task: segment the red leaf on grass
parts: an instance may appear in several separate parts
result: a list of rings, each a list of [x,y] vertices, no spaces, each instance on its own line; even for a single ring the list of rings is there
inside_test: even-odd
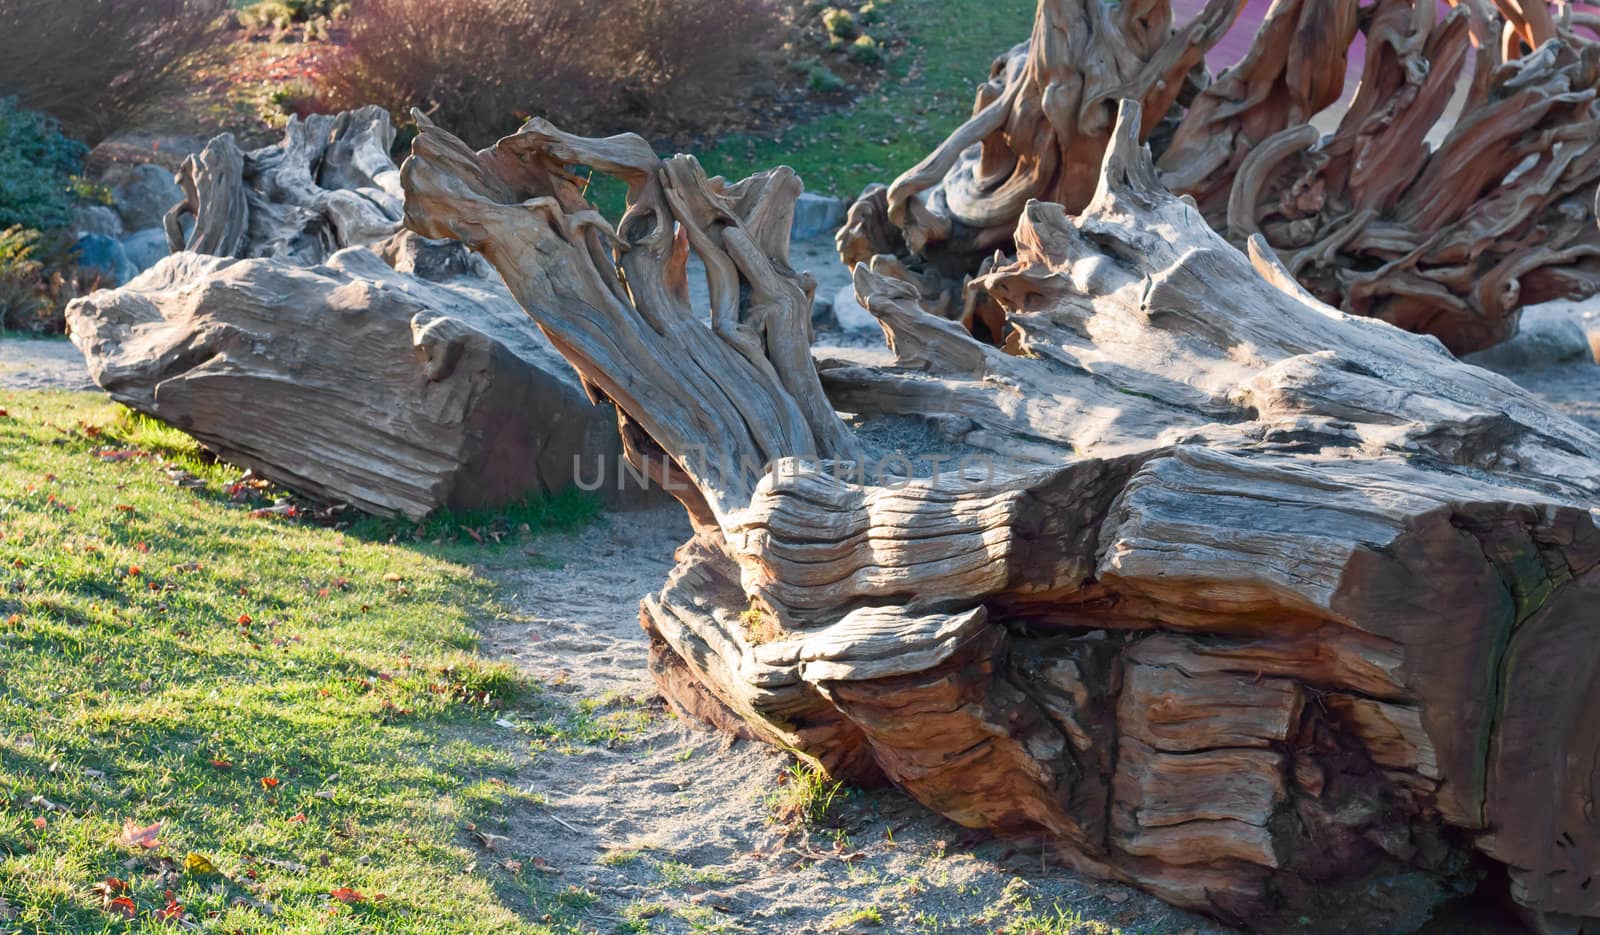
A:
[[[161,826],[160,822],[143,827],[131,819],[125,819],[119,842],[125,846],[147,849],[154,849],[160,847],[163,843],[158,838]]]
[[[232,768],[233,764],[225,759],[215,758],[209,761],[212,767],[219,770],[228,770]]]
[[[348,904],[365,901],[366,897],[359,892],[348,887],[340,887],[330,891],[330,896],[340,902]]]
[[[238,624],[243,625],[249,625],[253,622],[251,616],[246,613],[241,613],[237,619]]]
[[[133,900],[127,897],[117,897],[106,902],[104,907],[107,911],[124,917],[128,919],[134,919],[137,915],[137,908]]]
[[[307,820],[307,816],[303,813],[299,813],[288,819],[288,823],[297,824],[305,823]]]
[[[260,778],[260,782],[264,789],[270,790],[275,788],[281,784],[281,780],[277,778],[268,776]]]
[[[168,889],[165,894],[167,901],[166,906],[156,911],[156,917],[165,922],[170,922],[182,920],[184,916],[184,908],[176,900],[172,891]]]

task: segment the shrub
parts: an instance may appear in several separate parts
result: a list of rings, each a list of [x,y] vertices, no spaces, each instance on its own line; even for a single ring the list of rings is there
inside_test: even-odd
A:
[[[808,86],[813,91],[821,93],[836,93],[844,90],[849,86],[842,78],[824,65],[819,64],[810,70],[808,78]]]
[[[249,29],[273,28],[283,30],[297,23],[320,24],[317,28],[322,38],[326,38],[326,21],[342,19],[349,13],[349,4],[343,0],[260,0],[239,10],[237,14],[240,24]]]
[[[323,74],[310,107],[332,111],[370,103],[382,104],[399,118],[413,105],[434,113],[444,126],[472,141],[482,144],[513,130],[530,114],[546,116],[567,129],[594,133],[629,128],[650,134],[700,126],[722,113],[716,106],[738,82],[730,80],[777,26],[771,0],[364,0],[352,8],[347,43]]]
[[[0,94],[17,96],[26,106],[57,116],[73,135],[96,143],[143,115],[160,96],[180,85],[199,55],[214,48],[222,27],[223,0],[0,0]]]
[[[97,276],[78,269],[73,261],[70,236],[64,229],[45,232],[14,226],[0,232],[0,331],[61,332],[64,328],[63,309],[72,299],[91,291],[98,285]]]
[[[67,229],[73,206],[91,194],[91,185],[78,176],[87,147],[63,135],[55,119],[20,108],[14,99],[0,98],[0,330],[59,331],[63,328],[62,312],[66,303],[96,285],[91,274],[80,274],[72,254],[72,235]]]
[[[847,52],[853,60],[863,65],[875,65],[882,63],[882,54],[880,45],[869,35],[863,34],[850,44]]]
[[[14,99],[0,98],[0,229],[16,226],[37,229],[63,227],[69,222],[71,209],[82,183],[77,177],[88,149],[84,145],[63,135],[57,122],[46,116],[21,109]]]
[[[262,0],[238,11],[237,15],[241,25],[248,29],[264,29],[268,28],[287,29],[296,19],[294,8],[281,0]]]
[[[858,29],[854,15],[847,9],[830,7],[824,10],[822,14],[823,24],[829,35],[841,39],[848,39],[857,35]]]

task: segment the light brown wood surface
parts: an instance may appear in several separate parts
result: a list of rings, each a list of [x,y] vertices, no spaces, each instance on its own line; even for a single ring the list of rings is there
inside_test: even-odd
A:
[[[971,280],[1005,339],[998,347],[926,308],[926,295],[888,255],[856,266],[857,295],[885,328],[893,358],[880,366],[811,357],[804,309],[810,279],[788,266],[787,215],[799,188],[782,168],[735,183],[705,177],[693,157],[657,158],[637,136],[577,139],[540,121],[478,153],[426,119],[403,169],[406,226],[427,237],[458,239],[486,257],[583,380],[623,410],[633,456],[674,489],[697,526],[668,582],[641,605],[657,684],[684,715],[783,746],[842,779],[894,783],[954,822],[1041,842],[1060,863],[1256,928],[1295,927],[1304,915],[1321,931],[1403,930],[1498,864],[1522,907],[1549,929],[1600,916],[1595,814],[1600,707],[1591,690],[1600,668],[1600,440],[1503,378],[1459,362],[1432,339],[1334,310],[1303,289],[1260,234],[1235,250],[1192,199],[1170,195],[1141,139],[1149,123],[1129,100],[1105,127],[1099,173],[1073,212],[1039,199],[1017,206],[1010,255]],[[614,228],[582,199],[581,163],[628,183],[628,210]],[[690,249],[705,260],[712,307],[691,308],[684,285]],[[905,478],[878,476],[897,451],[922,463]]]

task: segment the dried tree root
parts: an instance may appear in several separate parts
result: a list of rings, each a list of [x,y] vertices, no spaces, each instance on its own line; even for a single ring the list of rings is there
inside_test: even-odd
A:
[[[1092,188],[1117,97],[1133,97],[1145,105],[1141,137],[1152,145],[1163,185],[1192,197],[1207,220],[1239,247],[1259,232],[1306,288],[1331,305],[1437,337],[1456,354],[1484,348],[1515,334],[1521,306],[1600,291],[1600,234],[1591,205],[1600,176],[1600,46],[1538,1],[1498,0],[1499,18],[1480,2],[1465,2],[1440,19],[1432,1],[1277,0],[1263,20],[1248,55],[1210,81],[1199,65],[1244,4],[1214,0],[1191,22],[1175,29],[1168,0],[1141,0],[1113,6],[1087,0],[1041,0],[1032,38],[998,59],[966,125],[888,188],[870,187],[853,207],[838,244],[847,265],[890,256],[894,273],[914,285],[928,311],[962,320],[979,336],[999,344],[1005,326],[981,292],[965,286],[1016,249],[1014,233],[1030,197],[1081,210]],[[1335,130],[1325,139],[1310,121],[1341,98],[1349,47],[1359,33],[1367,39],[1360,89]],[[1426,143],[1471,64],[1470,88],[1450,131],[1436,148]]]
[[[809,280],[788,266],[786,230],[797,187],[785,169],[733,183],[706,178],[692,156],[659,160],[637,136],[579,139],[538,121],[480,153],[426,122],[403,169],[406,225],[427,237],[456,237],[484,255],[587,383],[616,402],[636,431],[633,455],[673,485],[699,528],[664,587],[641,606],[657,684],[682,713],[790,748],[841,778],[893,783],[960,824],[1044,840],[1062,864],[1254,927],[1310,916],[1327,932],[1403,928],[1499,863],[1519,903],[1550,926],[1600,917],[1594,764],[1600,753],[1600,619],[1599,436],[1564,419],[1503,378],[1457,362],[1432,340],[1333,310],[1302,289],[1260,235],[1235,251],[1188,201],[1169,195],[1140,140],[1148,124],[1130,101],[1107,131],[1097,184],[1074,213],[1038,200],[1019,207],[1012,259],[994,265],[972,285],[1010,323],[1005,351],[921,307],[922,294],[887,257],[856,266],[857,291],[888,333],[896,359],[884,368],[810,361],[804,312]],[[628,211],[614,230],[580,197],[579,162],[626,181]],[[908,443],[948,460],[940,473],[860,482]],[[689,250],[705,260],[712,308],[690,308],[684,287]]]

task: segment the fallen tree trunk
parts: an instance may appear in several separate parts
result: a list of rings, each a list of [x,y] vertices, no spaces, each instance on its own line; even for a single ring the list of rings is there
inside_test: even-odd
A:
[[[456,243],[432,243],[402,229],[399,172],[388,153],[395,134],[387,111],[373,107],[290,122],[282,142],[243,155],[225,133],[186,162],[178,178],[186,199],[166,215],[176,254],[122,288],[97,292],[69,306],[68,324],[96,382],[119,402],[188,431],[218,455],[306,495],[375,513],[420,518],[440,508],[492,507],[599,479],[601,493],[617,506],[638,503],[642,494],[613,469],[622,452],[613,410],[594,403],[486,264]]]
[[[855,204],[839,237],[840,254],[850,266],[883,256],[895,258],[885,269],[915,285],[925,309],[966,322],[976,335],[1000,343],[997,313],[969,282],[1016,248],[1013,235],[1028,198],[1053,201],[1076,213],[1092,194],[1117,97],[1133,97],[1145,105],[1141,137],[1152,145],[1163,184],[1194,199],[1209,223],[1241,248],[1251,235],[1262,235],[1301,284],[1328,304],[1437,337],[1456,354],[1488,347],[1515,333],[1520,307],[1558,298],[1580,298],[1600,290],[1600,238],[1591,206],[1600,177],[1600,45],[1552,18],[1544,3],[1496,0],[1502,19],[1474,0],[1439,18],[1433,1],[1382,0],[1362,9],[1355,0],[1277,0],[1266,14],[1246,57],[1211,80],[1199,64],[1244,6],[1243,0],[1210,0],[1193,21],[1175,29],[1169,0],[1105,4],[1094,0],[1041,0],[1031,39],[998,58],[967,122],[925,159],[886,187],[871,186]],[[1332,133],[1324,137],[1312,123],[1342,97],[1349,47],[1359,34],[1367,41],[1360,86]],[[1451,129],[1435,147],[1426,141],[1441,121]],[[1466,79],[1470,82],[1457,114],[1450,102]]]
[[[974,282],[1006,319],[1004,351],[925,309],[888,259],[856,267],[857,292],[887,333],[894,361],[882,366],[810,361],[805,313],[807,279],[787,265],[788,213],[799,186],[784,168],[731,184],[706,177],[691,156],[659,160],[637,136],[583,140],[539,121],[477,154],[426,120],[403,170],[407,226],[427,237],[456,237],[484,255],[578,373],[621,407],[633,456],[678,495],[698,527],[663,590],[642,603],[654,674],[665,696],[688,716],[788,747],[842,779],[894,783],[959,824],[1042,840],[1065,866],[1145,887],[1172,902],[1260,928],[1312,916],[1321,931],[1402,930],[1500,864],[1518,903],[1551,927],[1600,918],[1595,798],[1600,704],[1587,690],[1600,670],[1599,440],[1501,377],[1457,362],[1431,340],[1332,310],[1301,289],[1259,236],[1240,254],[1159,183],[1130,101],[1111,132],[1097,188],[1076,216],[1039,201],[1021,211],[1015,257]],[[629,207],[616,229],[584,202],[577,163],[625,180]],[[685,301],[688,251],[703,259],[712,288],[708,320]]]

